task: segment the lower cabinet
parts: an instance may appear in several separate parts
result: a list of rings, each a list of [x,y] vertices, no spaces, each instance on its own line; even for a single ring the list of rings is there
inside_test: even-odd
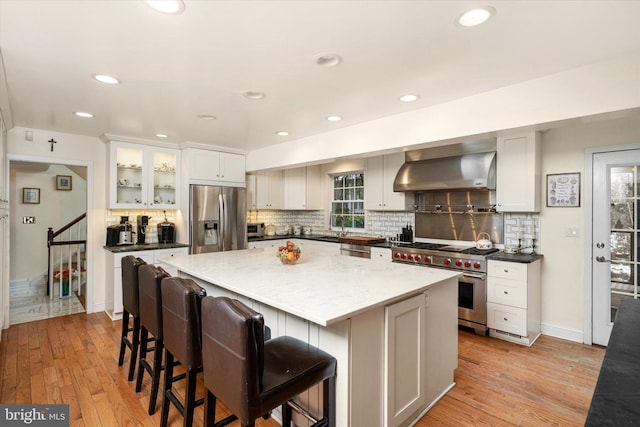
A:
[[[106,298],[105,311],[112,320],[118,320],[122,318],[123,305],[122,304],[122,276],[121,261],[123,257],[130,255],[143,259],[146,263],[160,266],[173,276],[177,275],[177,270],[170,266],[161,262],[161,259],[179,255],[184,255],[188,254],[188,247],[178,248],[122,252],[115,252],[108,251],[106,259],[107,283],[105,284]],[[111,277],[109,272],[113,272]]]
[[[371,252],[371,259],[374,260],[386,262],[391,262],[392,260],[392,253],[390,248],[373,247],[372,246],[370,250]]]
[[[540,336],[540,314],[541,310],[540,293],[540,260],[530,263],[520,263],[488,260],[487,287],[487,324],[491,336],[530,346]]]

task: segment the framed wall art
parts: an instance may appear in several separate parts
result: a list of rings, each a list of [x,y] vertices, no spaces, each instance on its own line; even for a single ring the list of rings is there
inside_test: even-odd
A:
[[[64,190],[68,191],[72,190],[72,176],[64,175],[56,175],[56,190]]]
[[[547,174],[547,198],[546,207],[580,207],[580,173],[566,173],[564,174]]]
[[[25,204],[39,204],[40,202],[40,189],[38,188],[23,188],[22,197],[22,202]]]

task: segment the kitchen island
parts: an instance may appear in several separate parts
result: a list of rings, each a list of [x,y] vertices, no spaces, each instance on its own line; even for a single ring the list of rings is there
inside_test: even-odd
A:
[[[457,365],[457,280],[459,273],[445,270],[426,268],[415,269],[407,265],[377,262],[367,259],[305,251],[297,265],[282,265],[272,250],[255,249],[217,253],[178,256],[162,261],[175,267],[181,276],[191,277],[207,290],[208,295],[236,297],[263,315],[273,336],[288,335],[301,339],[330,353],[337,359],[337,426],[406,426],[416,419],[453,386],[453,372]],[[316,414],[321,406],[321,395],[316,388],[299,397],[301,402]],[[298,425],[307,425],[304,419],[294,419]]]

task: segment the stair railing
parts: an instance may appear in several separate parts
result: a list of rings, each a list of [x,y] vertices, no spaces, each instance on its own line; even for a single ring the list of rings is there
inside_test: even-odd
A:
[[[62,297],[63,289],[63,274],[65,262],[69,273],[68,279],[69,287],[69,294],[72,292],[74,279],[77,279],[78,291],[78,295],[81,295],[82,271],[82,250],[86,248],[86,221],[82,222],[86,217],[85,212],[56,231],[49,227],[47,234],[48,260],[48,268],[47,277],[48,281],[47,294],[52,299],[54,295],[54,263],[58,263],[59,281],[59,296]],[[72,275],[74,258],[76,263],[77,278]]]

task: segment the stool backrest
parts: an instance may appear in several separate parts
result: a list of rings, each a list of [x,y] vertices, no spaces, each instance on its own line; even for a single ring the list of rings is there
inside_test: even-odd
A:
[[[140,266],[146,264],[144,260],[130,255],[121,258],[122,282],[122,290],[123,306],[125,310],[135,317],[139,317],[139,293],[138,270]]]
[[[264,317],[241,302],[225,297],[206,297],[202,303],[203,365],[205,387],[220,400],[246,425],[261,414],[254,412],[260,409],[260,394],[262,390],[262,378],[264,366]]]
[[[206,291],[189,278],[168,277],[161,280],[163,331],[164,347],[186,368],[191,369],[200,367],[202,363],[201,330],[200,315],[201,299],[206,295]]]
[[[152,333],[154,337],[158,339],[162,338],[163,325],[162,320],[162,307],[161,284],[162,279],[166,277],[170,277],[170,274],[160,267],[150,264],[139,266],[138,274],[139,282],[139,308],[141,325],[147,330]]]

